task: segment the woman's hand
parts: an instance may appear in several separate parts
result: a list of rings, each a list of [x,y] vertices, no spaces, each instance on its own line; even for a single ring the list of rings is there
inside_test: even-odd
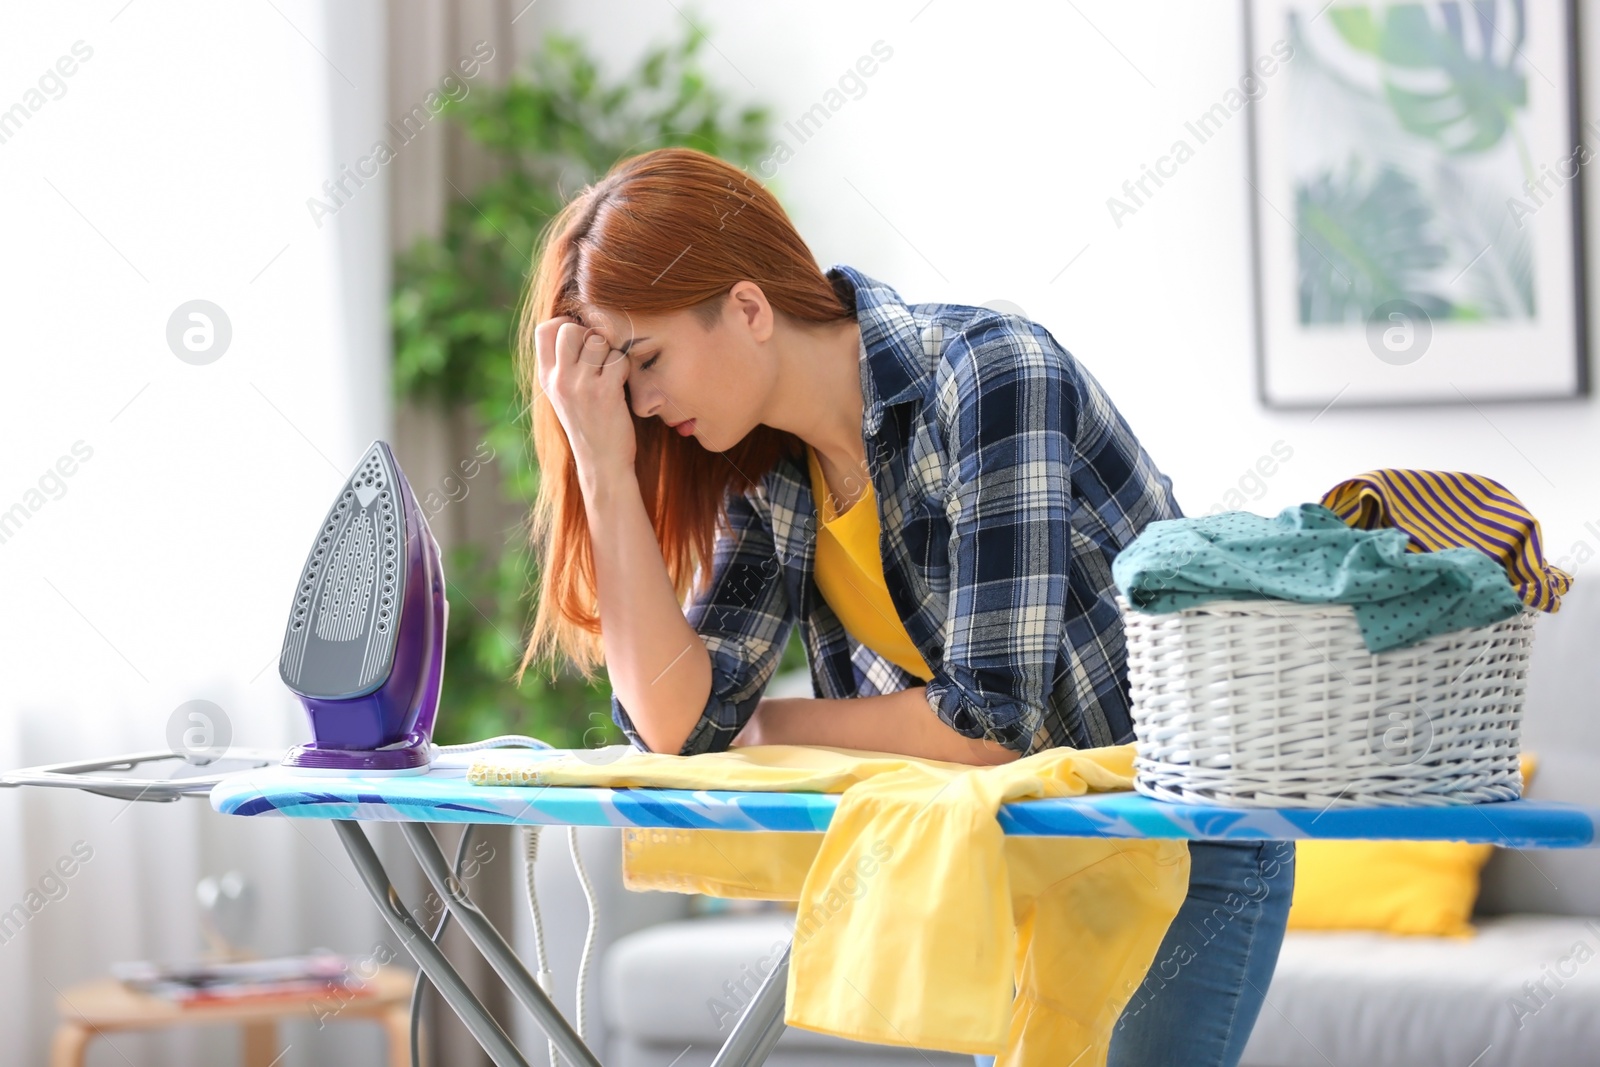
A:
[[[557,316],[537,325],[535,332],[539,385],[551,402],[566,434],[582,479],[603,478],[612,473],[633,473],[636,452],[636,436],[624,386],[631,364],[624,353],[611,349],[601,333],[568,316]]]

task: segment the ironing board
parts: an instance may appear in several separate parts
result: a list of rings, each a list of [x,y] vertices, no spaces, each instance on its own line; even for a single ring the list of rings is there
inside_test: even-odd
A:
[[[442,755],[425,776],[388,778],[308,776],[277,767],[235,773],[219,780],[208,793],[214,809],[226,815],[330,819],[373,900],[425,973],[499,1067],[525,1067],[527,1062],[406,910],[359,822],[396,821],[432,885],[488,961],[571,1064],[602,1067],[490,922],[462,893],[427,823],[475,823],[509,825],[571,825],[762,831],[824,832],[838,803],[838,794],[592,787],[472,786],[465,780],[472,754]],[[1533,800],[1428,808],[1262,809],[1168,803],[1128,791],[1014,802],[1002,806],[996,818],[1006,834],[1206,840],[1406,839],[1484,842],[1516,848],[1574,848],[1600,845],[1600,808]],[[759,1067],[781,1035],[789,955],[786,947],[715,1058],[711,1067]],[[534,761],[573,753],[554,749],[517,752],[517,757]],[[598,763],[629,747],[579,751]]]

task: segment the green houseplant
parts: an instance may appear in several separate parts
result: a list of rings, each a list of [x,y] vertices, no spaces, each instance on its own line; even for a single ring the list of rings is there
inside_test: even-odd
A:
[[[394,338],[394,380],[397,397],[446,409],[468,405],[486,434],[478,455],[493,457],[502,497],[530,509],[538,487],[527,414],[520,406],[510,353],[515,317],[542,228],[569,195],[626,156],[664,145],[689,145],[748,168],[768,148],[770,115],[762,106],[734,106],[706,79],[695,56],[702,37],[691,29],[679,43],[653,48],[622,78],[608,81],[580,41],[554,34],[504,88],[487,88],[446,104],[442,113],[494,159],[496,177],[450,203],[441,235],[420,240],[396,257],[391,316]],[[520,688],[511,683],[523,646],[539,571],[523,527],[508,534],[506,544],[458,545],[447,562],[450,626],[438,740],[446,744],[509,732],[529,732],[559,747],[594,747],[624,740],[610,718],[608,687],[588,684],[562,663],[528,671]],[[791,643],[783,668],[803,660],[798,643]]]

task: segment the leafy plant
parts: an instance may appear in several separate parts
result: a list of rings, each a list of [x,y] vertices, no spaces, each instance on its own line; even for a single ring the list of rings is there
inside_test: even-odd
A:
[[[1534,175],[1519,121],[1528,109],[1528,88],[1521,51],[1526,15],[1521,0],[1481,4],[1334,5],[1319,37],[1292,12],[1288,22],[1297,58],[1295,81],[1300,123],[1294,135],[1301,323],[1356,321],[1386,299],[1406,298],[1422,306],[1435,321],[1475,322],[1533,316],[1535,309],[1533,230],[1508,211],[1508,197],[1519,197],[1518,181]],[[1328,128],[1306,132],[1312,119]]]
[[[568,198],[623,157],[664,145],[691,146],[748,167],[768,149],[770,114],[763,106],[734,106],[707,80],[695,57],[702,38],[691,29],[681,41],[652,49],[622,78],[608,81],[581,41],[552,34],[527,66],[502,88],[485,89],[446,104],[443,114],[492,157],[496,177],[450,203],[440,237],[422,239],[397,256],[391,308],[397,396],[441,408],[470,406],[494,455],[501,495],[528,510],[536,496],[539,476],[532,457],[529,420],[517,393],[511,347],[517,309],[543,226]],[[561,665],[555,681],[534,665],[518,689],[511,680],[521,656],[540,562],[527,546],[525,525],[510,533],[504,545],[460,545],[447,562],[450,624],[439,730],[441,744],[507,732],[530,732],[559,747],[591,747],[623,740],[610,718],[608,687],[583,683],[578,673]]]
[[[1361,322],[1381,303],[1398,298],[1410,299],[1434,318],[1447,318],[1451,312],[1450,302],[1422,289],[1424,273],[1444,262],[1450,250],[1433,232],[1433,210],[1413,180],[1394,167],[1384,166],[1370,182],[1363,180],[1352,157],[1343,177],[1326,172],[1297,187],[1297,204],[1300,316],[1301,323]]]
[[[1384,64],[1384,90],[1397,119],[1408,130],[1437,144],[1445,152],[1456,156],[1487,151],[1498,144],[1527,103],[1526,76],[1516,68],[1525,34],[1525,18],[1521,2],[1514,3],[1510,31],[1496,25],[1498,4],[1448,5],[1437,26],[1420,4],[1402,4],[1384,8],[1377,17],[1370,7],[1340,6],[1331,8],[1328,16],[1341,37],[1356,50],[1370,54]],[[1469,43],[1464,21],[1475,21],[1476,53]],[[1496,57],[1497,50],[1506,53],[1503,62]]]

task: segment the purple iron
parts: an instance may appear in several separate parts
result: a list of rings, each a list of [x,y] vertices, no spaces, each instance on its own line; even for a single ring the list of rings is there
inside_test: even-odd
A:
[[[385,776],[425,773],[433,760],[432,734],[443,677],[448,610],[440,549],[388,444],[376,439],[340,491],[317,534],[297,586],[280,656],[280,677],[306,708],[315,741],[292,749],[282,764],[307,774]]]

